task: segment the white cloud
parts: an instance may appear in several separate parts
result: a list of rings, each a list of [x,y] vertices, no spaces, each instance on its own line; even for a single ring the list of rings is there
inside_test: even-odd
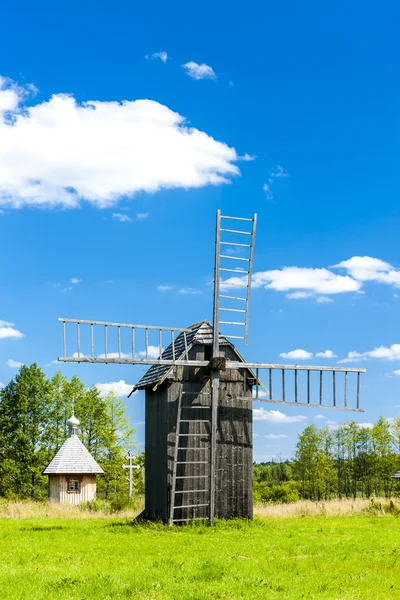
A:
[[[332,350],[325,350],[324,352],[320,352],[316,353],[316,357],[325,358],[335,358],[337,357],[333,352]]]
[[[269,411],[262,408],[258,409],[253,409],[253,415],[255,421],[266,421],[276,423],[289,423],[302,422],[307,420],[306,416],[299,415],[293,416],[288,416],[281,412],[277,410],[271,410]]]
[[[269,184],[265,183],[264,183],[262,187],[263,191],[265,192],[265,196],[267,200],[271,200],[273,199],[273,195],[272,190]]]
[[[273,167],[269,175],[268,182],[272,184],[275,179],[290,177],[288,173],[284,167],[280,165],[276,165],[278,166]]]
[[[379,259],[367,256],[355,256],[348,260],[343,261],[334,266],[334,268],[344,268],[353,278],[363,282],[368,281],[374,281],[400,287],[400,270],[396,270],[393,266],[386,262]]]
[[[314,419],[320,419],[318,420],[325,419],[325,416],[323,415],[314,415]]]
[[[156,287],[157,291],[164,292],[170,291],[175,288],[173,287],[175,286],[168,285],[160,285]]]
[[[137,215],[136,215],[138,220],[146,220],[148,218],[149,214],[150,213],[137,213]]]
[[[168,54],[164,51],[160,51],[162,52],[156,52],[151,55],[152,57],[152,59],[160,59],[164,64],[166,63],[168,59]]]
[[[374,427],[374,424],[370,422],[365,422],[361,423],[358,423],[358,427],[362,428],[371,429]]]
[[[14,323],[12,323],[2,320],[0,320],[0,341],[1,339],[12,338],[20,338],[24,337],[24,334],[19,331],[20,330],[15,329]]]
[[[111,206],[124,196],[128,198],[139,192],[154,193],[161,189],[176,188],[187,189],[226,183],[241,173],[235,163],[239,157],[234,149],[187,124],[185,118],[160,103],[150,100],[114,102],[91,101],[80,104],[69,94],[55,94],[46,102],[24,105],[26,89],[14,88],[17,98],[11,101],[4,87],[0,91],[0,105],[12,108],[12,114],[0,111],[0,206],[15,208],[27,206],[55,207],[78,207],[83,199],[99,207]]]
[[[396,369],[398,370],[393,370],[395,371],[391,372],[397,376],[400,376],[400,369]]]
[[[148,349],[147,358],[152,359],[158,359],[160,355],[159,348],[159,346],[148,345]],[[146,352],[145,350],[139,352],[139,356],[145,358],[146,358]]]
[[[341,363],[358,362],[370,359],[381,359],[391,361],[396,360],[400,360],[400,344],[394,344],[389,347],[380,346],[370,351],[365,352],[361,353],[354,351],[349,352],[346,358],[337,362]]]
[[[2,389],[6,386],[5,385],[4,383],[0,381],[0,389]]]
[[[192,61],[191,61],[183,65],[183,67],[186,71],[189,77],[196,80],[209,79],[216,80],[217,78],[215,73],[211,66],[204,64],[198,64]]]
[[[265,399],[269,398],[269,392],[265,390],[259,388],[258,393],[258,398],[261,399]],[[254,388],[253,390],[253,394],[252,395],[254,399],[256,395],[256,391]]]
[[[120,213],[114,213],[113,212],[112,217],[114,220],[118,220],[120,222],[131,222],[132,220],[128,215]]]
[[[280,357],[289,359],[298,360],[302,360],[311,359],[313,356],[313,354],[303,349],[295,349],[297,350],[290,351],[286,353],[280,353]]]
[[[8,359],[6,364],[7,364],[8,367],[13,368],[18,368],[22,366],[23,366],[24,363],[16,361],[12,359]]]
[[[198,290],[191,288],[181,288],[180,290],[179,288],[179,293],[185,295],[198,295],[204,293],[200,290]]]
[[[116,359],[120,358],[124,359],[128,359],[132,358],[132,354],[127,354],[123,352],[120,353],[116,352],[107,352],[107,356],[103,353],[99,355],[98,354],[98,358],[105,359],[105,358],[112,359]],[[81,356],[85,356],[82,353],[81,354]],[[77,353],[74,353],[74,357],[75,355]]]
[[[99,391],[102,397],[108,396],[106,395],[111,392],[115,393],[118,397],[124,397],[128,396],[131,392],[133,388],[133,384],[128,384],[123,380],[113,382],[105,383],[96,383],[95,386]]]
[[[286,297],[288,299],[303,299],[308,298],[314,295],[312,292],[309,292],[298,291],[287,294]]]
[[[333,294],[360,290],[361,283],[352,279],[351,277],[338,275],[326,269],[322,268],[283,267],[281,270],[273,270],[261,272],[256,272],[253,276],[253,287],[264,287],[268,289],[273,289],[277,291],[303,290],[320,294]]]
[[[333,299],[326,296],[319,296],[316,300],[317,303],[333,303],[334,301]]]
[[[278,439],[287,438],[290,436],[283,434],[266,434],[264,437],[268,439]]]
[[[71,278],[70,281],[71,284],[76,285],[82,282],[82,280],[77,278]]]

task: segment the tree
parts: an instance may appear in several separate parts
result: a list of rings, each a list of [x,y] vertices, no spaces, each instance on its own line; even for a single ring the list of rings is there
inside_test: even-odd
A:
[[[23,365],[15,378],[1,391],[0,416],[0,485],[1,494],[10,493],[20,497],[40,498],[46,494],[46,478],[42,476],[41,472],[49,458],[49,454],[45,433],[49,418],[49,408],[51,397],[51,387],[42,370],[35,363],[29,367]]]

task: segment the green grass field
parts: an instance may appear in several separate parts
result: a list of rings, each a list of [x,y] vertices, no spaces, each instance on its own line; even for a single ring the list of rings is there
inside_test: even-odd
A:
[[[178,600],[233,599],[350,599],[371,600],[400,598],[400,519],[390,516],[353,515],[349,516],[321,516],[283,518],[257,518],[252,523],[237,521],[218,523],[214,529],[203,525],[169,528],[168,526],[135,524],[131,520],[114,518],[88,519],[26,519],[4,518],[0,520],[0,596],[1,600],[66,599],[174,599]]]

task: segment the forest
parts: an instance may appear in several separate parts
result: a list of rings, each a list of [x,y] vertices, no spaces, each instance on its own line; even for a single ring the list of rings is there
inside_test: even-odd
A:
[[[294,460],[284,460],[279,457],[274,461],[254,465],[254,499],[259,502],[292,502],[302,499],[308,499],[318,501],[331,499],[385,497],[400,496],[400,481],[391,477],[400,467],[400,415],[391,421],[382,416],[373,424],[358,424],[352,421],[332,427],[319,428],[314,425],[307,426],[298,438]]]
[[[126,473],[122,467],[127,450],[135,447],[135,433],[126,414],[127,407],[123,400],[110,392],[103,398],[96,387],[89,388],[77,377],[67,378],[58,371],[50,380],[36,364],[22,366],[17,374],[0,392],[0,496],[9,499],[28,499],[41,500],[47,498],[47,477],[40,474],[67,437],[66,421],[73,411],[80,421],[81,439],[106,474],[98,479],[98,499],[111,500],[118,498],[128,498]],[[353,421],[331,427],[320,428],[309,424],[299,436],[294,459],[286,460],[279,456],[273,462],[253,464],[254,502],[279,503],[295,502],[302,499],[321,500],[348,498],[394,497],[400,495],[400,481],[391,477],[400,467],[400,416],[390,421],[381,416],[375,424],[360,425]],[[143,468],[135,472],[135,494],[143,494]],[[144,467],[144,455],[139,453],[137,462]]]

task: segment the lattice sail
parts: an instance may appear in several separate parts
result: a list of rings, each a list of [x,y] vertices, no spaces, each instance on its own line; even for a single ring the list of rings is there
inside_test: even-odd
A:
[[[214,299],[214,327],[229,339],[242,339],[247,346],[248,340],[250,297],[257,216],[255,213],[253,218],[247,218],[221,215],[217,210],[215,262]],[[240,222],[239,228],[231,228],[237,226],[229,224],[233,221]],[[231,312],[233,320],[227,320]]]

